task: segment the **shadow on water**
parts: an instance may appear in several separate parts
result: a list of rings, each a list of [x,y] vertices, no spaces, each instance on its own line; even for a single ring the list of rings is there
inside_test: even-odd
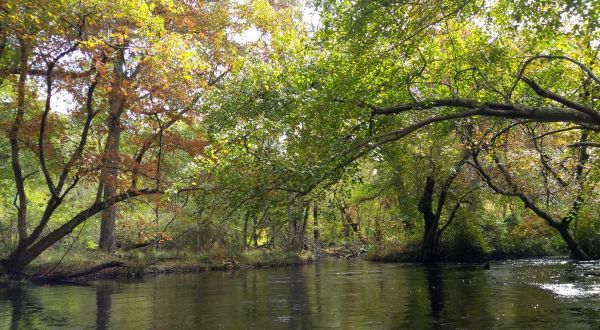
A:
[[[96,329],[99,330],[109,329],[112,300],[113,291],[114,293],[115,289],[110,285],[98,285],[96,288]]]
[[[439,325],[442,321],[442,314],[444,307],[444,295],[443,288],[444,290],[443,278],[442,276],[443,272],[441,267],[437,265],[428,265],[426,267],[427,289],[429,296],[432,320],[434,324]]]
[[[21,288],[13,288],[5,290],[8,296],[12,306],[11,330],[18,329],[23,313],[23,304],[24,296],[26,295],[25,291]]]
[[[309,308],[309,302],[307,296],[307,291],[305,275],[303,269],[299,267],[295,267],[290,276],[291,277],[289,285],[288,302],[289,324],[289,329],[307,329],[312,328],[309,316],[306,312]]]
[[[11,287],[3,290],[3,294],[7,299],[10,306],[8,306],[11,312],[10,323],[9,329],[13,330],[20,329],[33,329],[37,318],[36,314],[43,309],[37,300],[28,292],[27,288],[21,287]]]

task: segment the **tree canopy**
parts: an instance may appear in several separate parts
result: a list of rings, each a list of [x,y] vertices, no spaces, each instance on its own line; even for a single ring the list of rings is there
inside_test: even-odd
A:
[[[0,4],[0,127],[2,131],[0,230],[3,239],[2,266],[11,277],[21,277],[30,263],[51,250],[64,251],[64,241],[78,241],[72,233],[91,219],[94,223],[82,244],[110,255],[143,246],[158,249],[193,249],[206,252],[218,246],[230,255],[253,244],[295,250],[320,249],[325,241],[337,245],[353,242],[377,251],[396,247],[422,261],[433,262],[447,251],[470,249],[479,255],[520,253],[528,248],[514,242],[531,227],[551,228],[537,232],[543,254],[569,250],[578,259],[600,257],[597,206],[597,133],[600,129],[599,22],[600,3],[593,1],[478,1],[474,0],[364,1],[178,1],[31,1],[11,0]]]

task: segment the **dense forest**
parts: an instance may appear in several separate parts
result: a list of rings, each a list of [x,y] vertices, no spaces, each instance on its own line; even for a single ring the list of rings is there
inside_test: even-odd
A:
[[[498,0],[338,1],[250,0],[244,1],[106,0],[10,0],[0,2],[0,274],[11,279],[59,279],[79,276],[114,267],[137,271],[155,263],[221,268],[309,261],[325,254],[385,261],[470,261],[566,254],[581,260],[600,258],[599,168],[600,94],[600,3],[594,1]]]

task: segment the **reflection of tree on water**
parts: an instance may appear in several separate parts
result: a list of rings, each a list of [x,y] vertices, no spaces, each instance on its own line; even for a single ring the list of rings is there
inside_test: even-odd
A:
[[[444,307],[444,300],[443,283],[442,270],[439,266],[435,265],[430,265],[426,267],[426,272],[428,291],[430,301],[431,313],[434,323],[439,324],[441,320],[442,316],[442,312]]]
[[[8,297],[11,302],[12,308],[11,325],[11,329],[18,329],[19,322],[22,316],[23,310],[23,305],[21,297],[26,293],[20,288],[13,288],[6,291]]]
[[[322,312],[321,293],[321,277],[320,279],[321,271],[321,263],[317,262],[315,265],[315,277],[314,281],[315,285],[315,294],[316,312],[318,313]]]
[[[305,329],[312,328],[310,319],[308,313],[309,309],[309,303],[307,297],[307,291],[305,275],[301,267],[295,267],[291,273],[289,287],[288,302],[289,324],[289,329]]]
[[[96,329],[109,329],[110,317],[112,300],[112,296],[114,289],[110,286],[106,286],[100,285],[96,287]]]
[[[36,323],[33,316],[38,313],[32,313],[32,311],[40,311],[43,309],[33,297],[27,293],[27,291],[20,287],[7,288],[3,293],[10,302],[12,315],[11,316],[11,330],[16,329],[32,329]]]

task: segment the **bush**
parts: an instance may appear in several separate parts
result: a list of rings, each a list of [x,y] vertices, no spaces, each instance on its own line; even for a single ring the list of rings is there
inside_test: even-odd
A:
[[[371,247],[368,252],[367,259],[372,261],[391,262],[412,262],[417,261],[420,257],[420,252],[421,244],[420,240],[412,240],[405,242],[387,241]]]
[[[279,265],[305,264],[314,261],[315,257],[311,252],[307,250],[299,252],[293,252],[277,250],[247,250],[242,253],[240,259],[241,263],[255,267],[267,267]]]

